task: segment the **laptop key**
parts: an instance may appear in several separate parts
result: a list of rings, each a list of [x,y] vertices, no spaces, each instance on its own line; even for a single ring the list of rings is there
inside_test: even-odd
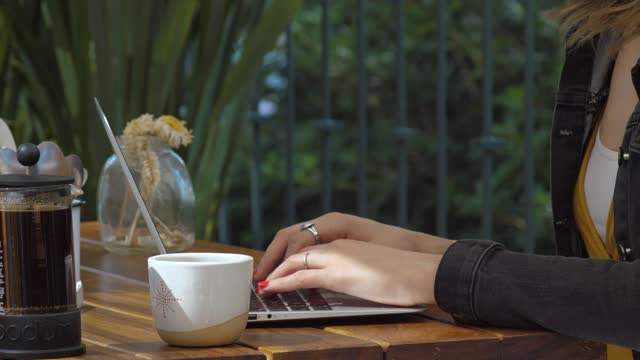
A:
[[[253,312],[261,312],[266,311],[265,307],[262,304],[258,303],[251,303],[250,306],[250,311]]]
[[[257,285],[254,281],[253,286],[254,289],[251,293],[251,298],[250,309],[253,311],[272,311],[276,312],[283,311],[288,311],[287,307],[278,296],[272,296],[265,298],[260,298],[255,292],[255,288],[257,288]]]
[[[327,301],[322,297],[320,296],[316,297],[308,297],[307,299],[311,306],[322,305],[328,305]]]
[[[316,311],[320,310],[327,311],[333,310],[331,306],[327,302],[317,289],[310,289],[308,290],[301,290],[300,292],[308,304]]]
[[[298,293],[296,292],[298,291],[290,291],[292,292],[288,292],[280,293],[281,297],[285,300],[302,300],[302,299]]]
[[[296,290],[291,292],[281,293],[281,296],[283,299],[292,310],[299,311],[307,311],[311,310],[305,301]]]
[[[284,301],[289,302],[304,302],[304,299],[295,291],[291,292],[281,293],[280,295]]]
[[[312,310],[304,303],[288,303],[289,307],[294,311],[307,311]]]
[[[327,304],[316,304],[312,305],[313,309],[317,311],[321,310],[325,310],[327,311],[332,310],[331,306]]]
[[[252,291],[251,293],[250,304],[250,310],[253,311],[265,311],[265,309],[261,302],[258,298],[256,294]]]
[[[288,309],[284,303],[278,297],[274,296],[268,298],[264,300],[266,306],[269,311],[288,311]]]

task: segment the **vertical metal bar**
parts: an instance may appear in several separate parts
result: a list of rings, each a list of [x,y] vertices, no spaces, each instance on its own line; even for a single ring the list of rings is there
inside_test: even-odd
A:
[[[330,88],[329,67],[329,40],[330,31],[329,10],[330,4],[329,0],[323,0],[322,13],[322,89],[323,111],[323,115],[325,119],[331,119],[331,114]]]
[[[437,212],[436,231],[439,236],[446,237],[448,232],[447,216],[448,210],[448,192],[447,179],[448,175],[447,160],[447,136],[448,132],[447,125],[447,42],[447,0],[438,0],[437,46],[437,82],[436,91],[437,95],[436,104],[438,138],[437,157]]]
[[[358,20],[357,39],[357,108],[359,128],[358,167],[357,214],[366,218],[368,205],[367,200],[367,173],[366,175],[367,163],[368,133],[367,114],[367,80],[366,57],[367,50],[366,35],[366,0],[358,0],[357,5],[357,16]]]
[[[526,217],[525,248],[526,253],[533,253],[535,249],[534,226],[534,205],[533,201],[534,193],[534,148],[533,139],[535,116],[534,102],[535,90],[534,86],[535,66],[535,13],[536,15],[535,2],[532,0],[526,0],[526,13],[525,44],[526,48],[525,53],[526,64],[525,75],[525,125],[526,129],[525,152],[526,156],[525,163]]]
[[[396,54],[396,73],[397,79],[396,83],[397,111],[398,123],[401,128],[406,128],[407,124],[406,103],[406,69],[405,46],[404,35],[405,37],[405,5],[404,0],[395,0],[395,6],[397,23]],[[407,141],[401,138],[399,148],[398,173],[399,173],[398,184],[398,198],[397,207],[398,225],[402,227],[406,227],[408,222],[408,161]]]
[[[254,151],[254,165],[252,170],[251,183],[251,218],[252,232],[255,245],[257,249],[265,249],[263,232],[262,215],[262,194],[261,177],[262,149],[259,119],[255,119],[252,127],[253,131]]]
[[[229,227],[228,206],[228,196],[225,192],[221,201],[220,208],[218,212],[218,237],[217,241],[226,244],[230,244],[230,231]]]
[[[483,49],[484,69],[483,92],[483,138],[487,140],[490,136],[493,120],[493,61],[492,46],[493,28],[492,0],[484,0]],[[493,159],[491,154],[487,151],[484,156],[483,163],[483,203],[482,232],[484,238],[489,239],[492,237],[493,229],[493,202],[492,195],[493,181],[492,177],[493,167]]]
[[[330,83],[329,72],[329,0],[323,0],[322,25],[322,85],[323,107],[323,120],[328,121],[331,117]],[[331,181],[331,160],[330,133],[329,129],[325,129],[322,139],[322,152],[323,170],[322,181],[323,191],[322,208],[325,213],[330,211],[332,206]]]
[[[261,124],[261,116],[258,110],[259,103],[262,92],[262,78],[258,77],[255,95],[255,103],[253,107],[253,113],[251,117],[254,148],[254,165],[251,171],[251,223],[253,240],[257,249],[265,249],[263,225],[262,187],[262,173],[261,169],[262,159]]]
[[[286,154],[287,162],[287,223],[290,224],[294,223],[296,218],[296,198],[294,184],[294,170],[295,166],[294,161],[294,132],[296,119],[295,108],[295,68],[293,44],[293,34],[290,24],[287,30],[287,43],[286,47],[287,61],[287,114],[286,130],[287,136]]]

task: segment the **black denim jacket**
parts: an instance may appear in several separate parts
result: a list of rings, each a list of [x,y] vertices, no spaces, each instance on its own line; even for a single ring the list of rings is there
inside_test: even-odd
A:
[[[596,93],[590,91],[596,51],[593,45],[589,44],[567,51],[557,96],[551,136],[551,190],[557,248],[559,256],[542,256],[511,252],[496,242],[471,240],[458,241],[446,251],[436,275],[435,294],[437,304],[452,315],[458,322],[482,325],[522,328],[545,328],[559,333],[635,349],[634,359],[640,359],[640,297],[640,259],[640,223],[640,110],[639,104],[628,123],[621,149],[613,200],[615,237],[625,261],[587,259],[587,254],[573,217],[573,193],[588,136],[593,129],[593,115],[600,110],[606,97],[606,90]],[[631,72],[636,90],[640,94],[640,61]]]

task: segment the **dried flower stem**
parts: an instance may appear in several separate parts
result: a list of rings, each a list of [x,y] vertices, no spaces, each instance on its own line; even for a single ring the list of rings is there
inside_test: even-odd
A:
[[[140,184],[141,194],[149,209],[153,200],[153,195],[160,181],[160,177],[159,160],[157,155],[150,146],[148,141],[148,137],[144,136],[123,136],[123,141],[128,152],[137,155],[130,157],[134,160],[132,163],[141,167],[141,177]],[[134,235],[140,216],[140,210],[137,209],[131,224],[124,241],[125,245],[129,246],[133,245],[140,246],[139,239],[137,244],[132,244],[136,239]]]

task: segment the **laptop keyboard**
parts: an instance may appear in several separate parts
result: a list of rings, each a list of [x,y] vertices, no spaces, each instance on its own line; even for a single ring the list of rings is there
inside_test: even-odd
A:
[[[325,311],[332,310],[331,307],[317,290],[300,290],[276,294],[266,298],[262,298],[255,293],[255,286],[251,293],[250,312],[261,312],[270,311],[274,312],[293,311]]]

